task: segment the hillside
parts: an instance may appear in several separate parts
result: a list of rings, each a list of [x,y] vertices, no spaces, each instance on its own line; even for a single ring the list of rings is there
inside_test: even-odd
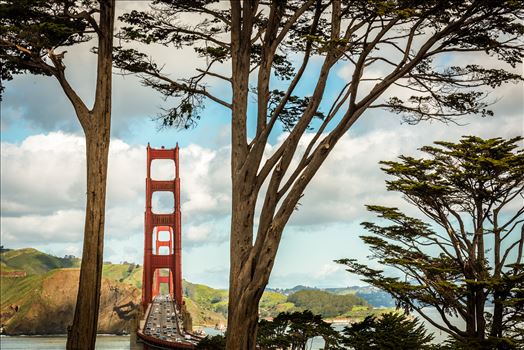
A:
[[[308,290],[323,291],[334,294],[341,295],[353,294],[366,300],[368,304],[375,308],[390,308],[395,307],[394,299],[387,293],[375,287],[369,286],[356,286],[337,288],[317,288],[300,285],[287,289],[268,289],[269,291],[273,291],[287,296],[300,291]]]
[[[10,250],[0,253],[0,268],[5,271],[25,271],[28,275],[41,274],[45,273],[53,269],[62,268],[79,267],[80,263],[80,259],[72,257],[68,258],[61,258],[46,254],[32,248],[23,248],[25,249]]]
[[[363,317],[368,314],[372,313],[372,306],[364,299],[354,294],[339,295],[314,289],[308,289],[306,290],[300,290],[287,296],[281,293],[273,291],[265,291],[260,302],[259,309],[260,318],[274,317],[280,313],[286,311],[290,312],[297,311],[309,310],[326,318],[347,317]],[[214,289],[204,285],[191,283],[184,280],[183,285],[183,291],[187,301],[188,305],[198,305],[201,309],[194,314],[194,324],[202,324],[198,322],[205,319],[211,315],[215,317],[221,314],[224,323],[227,316],[228,294],[226,290]],[[202,316],[195,317],[200,312]],[[209,314],[204,316],[205,311]]]
[[[105,263],[103,266],[103,276],[107,278],[136,287],[137,289],[141,289],[142,283],[142,272],[143,270],[141,266],[134,264],[125,263],[123,264],[119,264]]]
[[[79,268],[70,268],[68,269],[55,269],[41,275],[31,275],[21,278],[10,278],[2,277],[0,291],[2,297],[1,306],[1,320],[7,334],[65,334],[67,325],[71,324],[73,316],[75,300],[78,286]],[[104,278],[102,282],[102,287],[99,322],[99,332],[117,334],[128,332],[128,322],[130,318],[127,312],[129,303],[139,304],[140,298],[140,292],[136,287],[122,284],[110,279]]]
[[[9,334],[65,334],[66,325],[71,323],[77,289],[79,259],[72,257],[60,258],[43,253],[31,248],[15,250],[1,250],[0,255],[0,272],[1,322]],[[265,290],[260,303],[260,316],[265,318],[274,316],[283,311],[300,311],[308,309],[327,318],[361,318],[371,313],[382,312],[376,309],[372,310],[373,303],[368,300],[377,300],[381,303],[388,303],[386,299],[380,301],[381,293],[367,287],[332,288],[323,290],[302,286],[287,290]],[[139,304],[141,292],[142,266],[127,263],[121,264],[104,263],[99,331],[105,333],[124,333],[128,326],[130,303]],[[183,292],[186,305],[192,316],[194,326],[207,326],[224,325],[227,321],[228,291],[221,289],[216,289],[200,284],[191,283],[183,280]],[[362,298],[360,293],[367,294],[369,298]]]
[[[294,309],[301,311],[304,310],[310,310],[315,314],[319,314],[326,318],[331,318],[339,316],[351,316],[351,312],[354,310],[364,310],[371,309],[370,305],[363,299],[353,294],[338,295],[324,291],[316,290],[301,290],[288,296],[287,301],[295,305]]]

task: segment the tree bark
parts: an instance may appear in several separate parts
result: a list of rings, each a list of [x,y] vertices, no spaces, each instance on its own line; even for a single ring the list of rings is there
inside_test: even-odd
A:
[[[253,273],[246,270],[252,270],[248,263],[248,259],[252,249],[253,211],[254,206],[247,200],[243,199],[244,196],[238,195],[233,198],[233,207],[231,225],[230,272],[229,293],[228,326],[226,343],[226,349],[255,349],[256,342],[253,335],[256,334],[256,330],[258,322],[258,303],[262,293],[255,293],[249,288],[253,286],[252,281]],[[233,184],[244,187],[238,183],[239,176],[233,175]],[[240,190],[236,192],[240,194],[245,191]]]
[[[258,307],[260,299],[262,295],[263,289],[254,293],[247,288],[249,284],[238,285],[234,292],[229,294],[230,306],[228,312],[227,343],[226,349],[240,349],[251,350],[256,348],[256,335],[258,323]]]
[[[74,317],[72,326],[68,330],[68,337],[66,346],[68,350],[94,350],[96,339],[102,274],[106,189],[109,145],[110,140],[111,102],[112,72],[112,58],[115,0],[100,0],[100,19],[98,29],[98,48],[97,79],[94,105],[92,110],[85,114],[79,112],[82,108],[76,108],[78,118],[81,122],[84,129],[86,140],[87,188],[86,212],[84,231],[84,239],[78,291]]]
[[[103,251],[106,187],[109,141],[109,130],[96,130],[90,135],[86,135],[87,181],[87,199],[83,250],[77,299],[73,323],[68,333],[67,350],[88,349],[94,349],[96,339],[100,294],[101,279],[103,262]]]
[[[232,134],[231,175],[233,192],[230,246],[230,267],[228,325],[226,344],[226,349],[235,350],[241,350],[255,349],[256,341],[255,337],[258,320],[258,303],[263,291],[254,291],[251,279],[254,271],[247,271],[252,269],[246,265],[253,247],[253,235],[254,213],[256,202],[256,191],[249,185],[255,181],[257,168],[250,168],[246,161],[248,156],[249,150],[247,143],[247,101],[248,97],[252,22],[257,6],[257,2],[245,2],[241,5],[239,1],[231,0],[232,72],[233,101],[232,106]]]

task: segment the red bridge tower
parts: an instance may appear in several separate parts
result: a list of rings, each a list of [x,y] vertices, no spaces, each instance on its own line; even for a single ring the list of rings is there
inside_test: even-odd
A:
[[[144,309],[160,291],[160,283],[168,283],[170,292],[179,308],[182,306],[182,284],[181,261],[181,222],[180,199],[179,156],[179,150],[178,143],[175,149],[152,149],[148,143],[147,150],[146,206],[145,211],[144,267],[143,271],[142,302]],[[168,214],[157,214],[152,212],[152,193],[160,191],[171,192],[174,197],[174,207],[172,212]],[[156,159],[165,159],[174,161],[175,178],[170,180],[151,179],[151,162]],[[159,240],[160,232],[168,232],[169,240]],[[167,254],[160,254],[159,247],[168,247]],[[167,269],[170,273],[166,276],[161,276],[160,269]],[[153,241],[155,247],[153,251]]]

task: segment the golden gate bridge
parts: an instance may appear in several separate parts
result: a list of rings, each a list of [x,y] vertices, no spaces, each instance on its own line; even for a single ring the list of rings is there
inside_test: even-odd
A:
[[[142,283],[141,317],[137,324],[136,337],[141,348],[146,349],[193,349],[201,338],[192,332],[191,317],[184,304],[182,290],[181,249],[181,217],[180,196],[179,151],[178,143],[174,149],[153,149],[148,143],[147,153],[146,202],[144,224],[144,263]],[[172,193],[174,200],[172,213],[162,214],[155,213],[152,208],[152,197],[155,192],[167,192]],[[174,169],[174,178],[160,180],[151,178],[151,165],[153,161],[158,160],[172,160]],[[167,289],[166,295],[160,292]]]

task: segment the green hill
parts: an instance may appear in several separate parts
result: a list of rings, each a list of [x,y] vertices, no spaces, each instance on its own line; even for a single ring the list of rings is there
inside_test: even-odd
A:
[[[128,263],[120,264],[105,263],[103,266],[103,276],[107,278],[112,279],[119,282],[128,284],[134,286],[139,289],[141,289],[142,283],[142,267],[136,264],[132,264]]]
[[[0,307],[2,311],[7,308],[11,305],[16,305],[20,304],[20,301],[25,301],[27,296],[33,291],[41,289],[41,284],[43,279],[43,275],[33,275],[23,278],[6,278],[2,277],[0,285],[0,294],[1,298]]]
[[[0,250],[0,271],[5,274],[1,277],[0,291],[2,323],[9,321],[10,327],[18,332],[27,332],[22,326],[24,317],[31,315],[31,320],[38,323],[37,329],[45,334],[46,324],[49,324],[49,333],[55,332],[68,322],[76,295],[77,281],[71,276],[76,276],[80,262],[79,258],[69,257],[63,258],[52,256],[31,248],[15,250]],[[284,311],[300,311],[308,309],[327,318],[345,317],[362,318],[369,314],[382,311],[373,308],[363,299],[347,288],[327,290],[299,286],[292,290],[268,290],[264,292],[260,302],[259,311],[261,317],[273,317]],[[192,283],[184,280],[182,288],[187,307],[193,318],[193,324],[198,326],[207,325],[225,324],[227,319],[228,291],[223,289],[215,289],[205,285]],[[140,265],[127,263],[120,264],[104,263],[103,270],[103,278],[109,289],[105,292],[108,296],[118,290],[125,291],[125,297],[138,303],[140,299],[143,269]],[[12,276],[14,271],[27,273],[26,277]],[[108,322],[105,329],[117,329]],[[63,310],[63,300],[69,300],[67,307]],[[55,315],[56,320],[47,318],[42,315]],[[64,289],[61,284],[66,284],[70,287]],[[108,314],[113,311],[106,305]],[[119,330],[124,324],[118,324]],[[17,306],[20,311],[13,311]],[[51,298],[52,302],[44,300]],[[60,293],[55,292],[59,289]]]
[[[24,271],[29,275],[38,275],[43,274],[53,269],[60,268],[79,267],[80,263],[79,259],[74,257],[66,258],[61,258],[46,254],[32,248],[24,248],[26,249],[11,250],[0,253],[0,268],[4,271]]]
[[[324,291],[316,290],[301,290],[288,296],[287,301],[294,304],[297,311],[310,310],[315,314],[319,314],[326,318],[330,318],[340,316],[350,316],[353,310],[371,309],[368,303],[363,299],[353,294],[335,294]]]
[[[227,290],[215,289],[205,285],[199,284],[194,284],[184,280],[183,283],[183,291],[184,297],[191,300],[202,309],[207,310],[224,315],[224,317],[227,313],[227,308],[228,294]]]
[[[21,334],[65,334],[67,327],[72,321],[78,286],[79,268],[68,268],[66,269],[54,269],[44,274],[38,275],[28,275],[24,277],[1,277],[0,285],[1,301],[1,322],[7,333],[12,335]],[[125,308],[130,303],[137,305],[140,301],[140,290],[133,286],[123,284],[107,278],[102,278],[98,329],[99,333],[107,333],[118,334],[129,331],[129,318],[124,314],[118,312],[120,306]]]

